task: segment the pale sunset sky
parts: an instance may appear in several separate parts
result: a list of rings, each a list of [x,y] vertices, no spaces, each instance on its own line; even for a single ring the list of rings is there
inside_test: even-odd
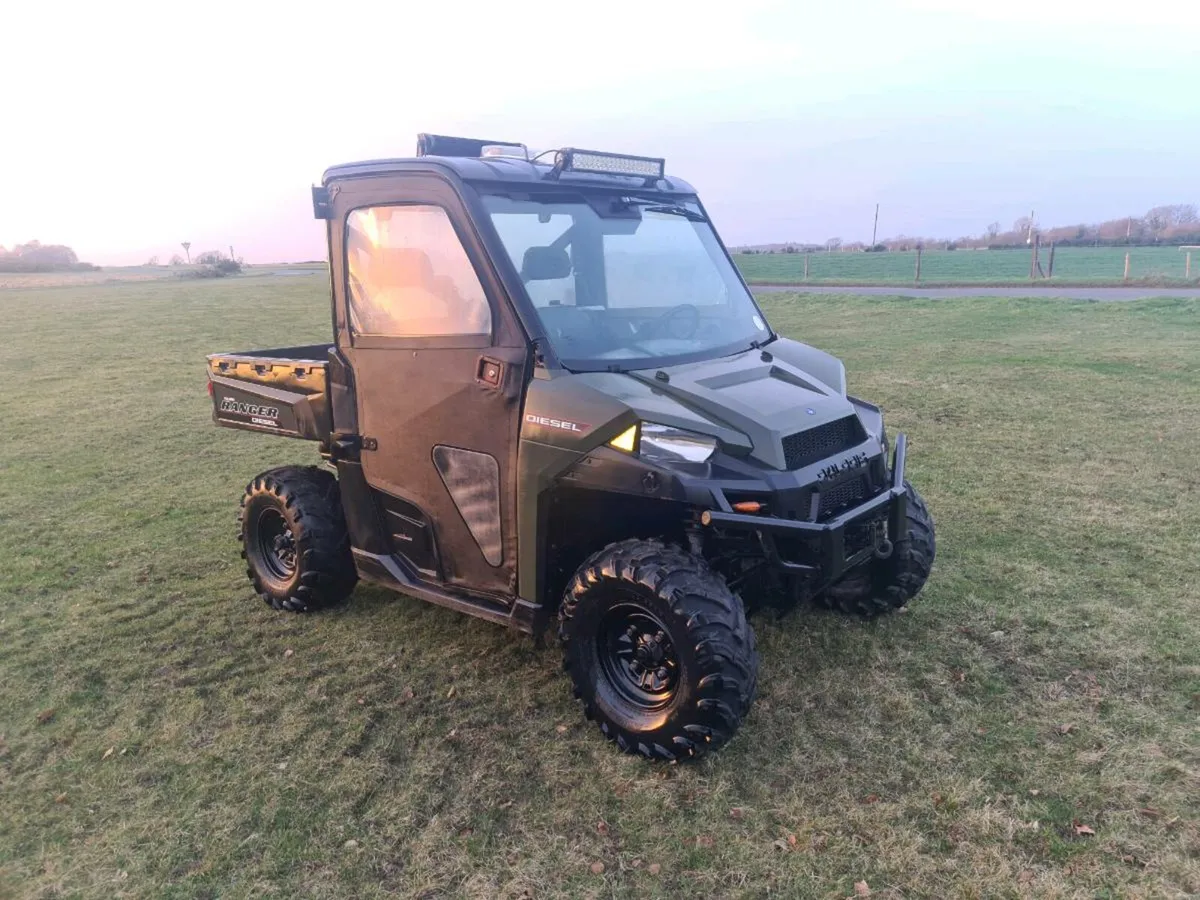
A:
[[[144,4],[113,0],[86,4],[23,4],[0,13],[5,49],[0,68],[6,96],[0,112],[0,246],[34,239],[71,245],[88,262],[116,265],[169,257],[187,239],[195,251],[233,248],[250,263],[323,258],[323,228],[311,218],[309,187],[328,165],[357,159],[412,155],[419,131],[666,156],[668,171],[694,182],[727,243],[869,239],[874,204],[881,203],[880,234],[978,235],[994,219],[1006,225],[1033,209],[1044,226],[1115,218],[1166,203],[1200,202],[1200,2],[1145,3],[924,0],[816,4],[768,2],[430,2]]]

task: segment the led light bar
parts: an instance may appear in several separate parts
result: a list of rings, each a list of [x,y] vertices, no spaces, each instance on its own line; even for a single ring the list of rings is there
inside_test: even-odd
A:
[[[660,179],[664,177],[665,167],[665,159],[623,155],[597,151],[567,148],[560,151],[559,159],[561,172],[578,172]]]

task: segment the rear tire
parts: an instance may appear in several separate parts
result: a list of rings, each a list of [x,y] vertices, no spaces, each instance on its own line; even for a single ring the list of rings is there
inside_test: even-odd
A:
[[[892,555],[888,560],[877,561],[851,573],[818,597],[817,601],[832,609],[869,618],[902,608],[919,593],[928,579],[936,553],[934,522],[925,503],[912,484],[905,480],[907,499],[907,533],[905,539],[895,542]]]
[[[697,757],[724,744],[733,736],[751,706],[756,692],[758,661],[753,630],[747,622],[742,602],[702,559],[657,541],[629,540],[611,545],[585,561],[566,589],[559,613],[559,634],[564,650],[564,663],[587,718],[597,722],[604,735],[626,753],[668,761]]]
[[[343,602],[355,587],[357,576],[335,476],[317,467],[284,467],[263,473],[247,486],[239,516],[239,538],[249,577],[258,595],[275,609],[297,612],[313,611]]]

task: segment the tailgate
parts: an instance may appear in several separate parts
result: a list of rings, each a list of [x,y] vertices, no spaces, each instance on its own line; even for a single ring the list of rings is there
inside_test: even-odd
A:
[[[327,440],[330,432],[326,387],[326,360],[331,344],[312,346],[213,354],[208,357],[209,392],[213,400],[213,418],[218,425],[319,441]]]

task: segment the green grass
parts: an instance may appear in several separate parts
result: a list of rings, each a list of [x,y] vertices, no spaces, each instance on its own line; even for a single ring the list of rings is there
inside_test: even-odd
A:
[[[1028,249],[1005,250],[930,250],[922,253],[921,283],[937,284],[1029,283],[1030,253]],[[914,252],[862,253],[858,252],[812,253],[809,259],[809,282],[815,284],[913,284],[916,256]],[[1064,247],[1056,249],[1054,277],[1048,284],[1123,284],[1125,248]],[[1131,247],[1130,281],[1143,283],[1188,284],[1185,278],[1185,253],[1174,247]],[[735,261],[749,281],[799,283],[804,279],[805,254],[736,254]],[[1193,251],[1191,283],[1200,284],[1200,251]],[[1049,247],[1043,247],[1040,255],[1043,271],[1048,269]]]
[[[720,753],[693,766],[662,767],[619,755],[579,716],[553,647],[365,585],[344,609],[305,618],[274,613],[250,594],[234,544],[234,513],[243,484],[266,466],[314,460],[311,445],[213,428],[204,387],[204,353],[322,339],[329,325],[321,279],[259,277],[216,282],[163,282],[0,292],[0,735],[0,897],[56,897],[847,897],[864,880],[876,897],[1180,897],[1200,894],[1200,474],[1200,302],[1179,300],[1123,304],[771,296],[766,309],[781,330],[844,356],[852,391],[884,405],[892,428],[911,434],[910,471],[938,519],[939,557],[930,585],[909,612],[871,624],[811,611],[756,623],[763,660],[759,699],[738,737]]]

